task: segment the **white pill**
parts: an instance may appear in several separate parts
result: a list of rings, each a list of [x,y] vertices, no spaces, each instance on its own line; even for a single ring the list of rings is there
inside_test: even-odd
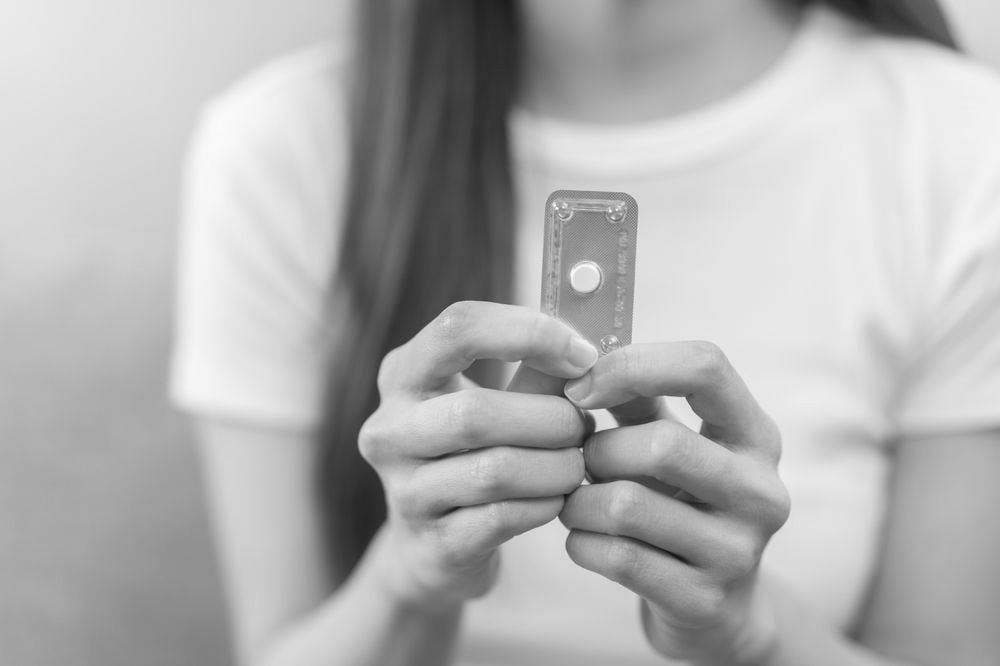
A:
[[[589,294],[595,292],[601,285],[603,279],[603,275],[599,266],[594,261],[582,261],[575,264],[570,271],[570,284],[575,291],[582,294]]]

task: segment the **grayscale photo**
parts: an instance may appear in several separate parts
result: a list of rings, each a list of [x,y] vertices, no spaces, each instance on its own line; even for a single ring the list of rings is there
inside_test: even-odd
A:
[[[1000,230],[1000,6],[992,0],[300,0],[227,3],[38,0],[5,7],[0,20],[0,620],[0,666],[1000,666]]]

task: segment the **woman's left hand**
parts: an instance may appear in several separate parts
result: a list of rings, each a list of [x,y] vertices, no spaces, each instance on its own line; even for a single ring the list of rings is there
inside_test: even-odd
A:
[[[643,627],[652,646],[663,655],[702,664],[760,664],[773,642],[774,626],[757,589],[758,564],[764,547],[789,516],[789,496],[776,471],[782,443],[776,425],[761,409],[719,347],[702,341],[630,346],[601,358],[587,375],[566,384],[566,395],[581,409],[612,408],[621,427],[595,433],[584,444],[585,465],[593,482],[571,493],[559,518],[571,530],[566,545],[570,557],[581,566],[616,581],[641,597]],[[684,396],[703,423],[700,434],[662,416],[661,396]]]

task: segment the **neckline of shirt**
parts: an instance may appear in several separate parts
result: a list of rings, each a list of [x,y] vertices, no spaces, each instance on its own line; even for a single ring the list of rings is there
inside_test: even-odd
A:
[[[835,10],[818,3],[806,9],[798,33],[783,55],[758,79],[730,96],[701,109],[668,118],[635,123],[589,123],[540,115],[519,107],[510,112],[510,129],[514,159],[519,165],[548,172],[611,176],[647,172],[652,169],[681,168],[722,155],[760,134],[766,125],[780,122],[798,110],[797,102],[814,100],[821,94],[827,78],[825,74],[836,62],[837,46],[851,30],[851,22]]]

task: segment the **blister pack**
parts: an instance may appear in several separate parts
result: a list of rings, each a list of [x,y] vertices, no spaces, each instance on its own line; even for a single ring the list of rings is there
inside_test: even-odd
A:
[[[603,355],[632,342],[632,317],[638,213],[634,198],[625,193],[559,190],[551,194],[546,203],[542,287],[542,310],[570,324]]]

